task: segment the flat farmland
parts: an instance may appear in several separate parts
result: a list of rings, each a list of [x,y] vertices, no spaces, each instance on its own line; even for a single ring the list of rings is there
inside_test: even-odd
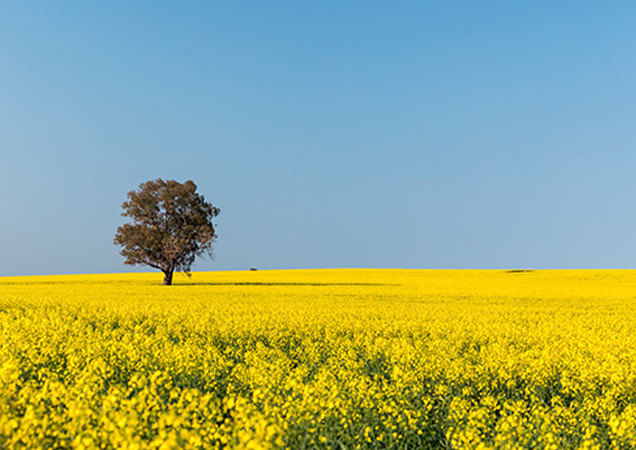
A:
[[[339,269],[192,273],[192,277],[175,276],[175,286],[162,286],[160,273],[13,277],[0,277],[0,448],[336,448],[463,448],[486,449],[535,448],[636,448],[636,271],[611,270],[560,270],[530,271]]]

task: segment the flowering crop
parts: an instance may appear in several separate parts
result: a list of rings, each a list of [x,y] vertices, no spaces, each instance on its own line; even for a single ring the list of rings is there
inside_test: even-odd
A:
[[[156,274],[90,275],[0,278],[0,448],[335,448],[463,448],[486,449],[535,448],[636,448],[636,273],[629,271],[532,271],[305,270],[281,271],[194,273],[191,279],[177,278],[175,287],[159,286]]]

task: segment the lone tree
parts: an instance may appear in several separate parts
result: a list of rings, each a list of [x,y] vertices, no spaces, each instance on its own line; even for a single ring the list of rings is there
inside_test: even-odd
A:
[[[205,201],[204,197],[196,192],[196,184],[190,180],[182,183],[172,180],[157,179],[140,184],[139,189],[131,191],[127,194],[128,200],[121,205],[124,210],[122,216],[128,217],[133,221],[118,227],[113,243],[123,247],[119,253],[126,258],[125,264],[133,265],[142,264],[160,270],[165,274],[163,285],[171,285],[174,271],[185,272],[189,277],[191,267],[196,257],[205,253],[213,257],[212,246],[217,237],[213,220],[220,213],[220,209]]]

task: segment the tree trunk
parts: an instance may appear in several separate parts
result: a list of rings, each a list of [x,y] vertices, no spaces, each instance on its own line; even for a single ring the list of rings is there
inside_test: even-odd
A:
[[[164,271],[164,275],[165,275],[163,283],[163,285],[172,285],[173,271],[171,270],[167,271]]]

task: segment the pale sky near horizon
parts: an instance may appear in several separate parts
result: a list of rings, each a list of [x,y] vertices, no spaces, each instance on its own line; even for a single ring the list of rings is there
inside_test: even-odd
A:
[[[126,192],[153,178],[194,180],[205,197],[221,209],[215,260],[200,259],[194,270],[349,267],[458,268],[636,268],[636,205],[631,201],[636,188],[636,87],[636,4],[632,2],[359,2],[155,2],[143,1],[79,2],[7,1],[0,4],[0,275],[115,272],[131,271],[112,242]]]

